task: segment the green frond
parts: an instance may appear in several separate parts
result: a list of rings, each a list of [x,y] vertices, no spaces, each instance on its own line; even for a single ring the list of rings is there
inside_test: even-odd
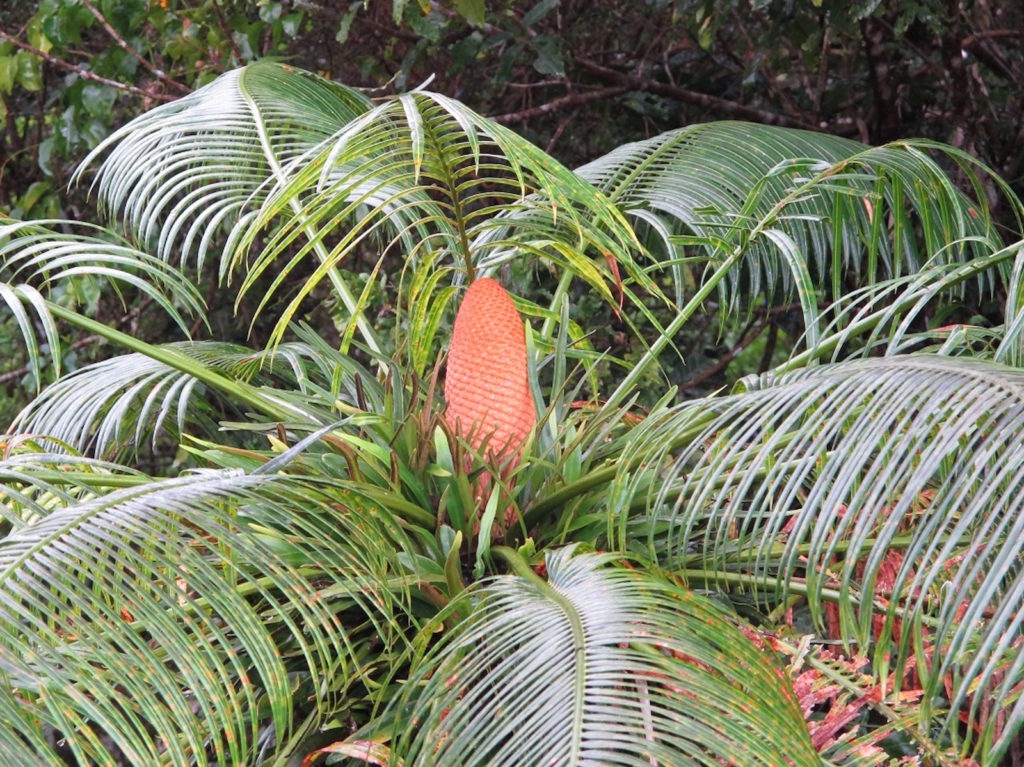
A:
[[[46,301],[58,285],[69,286],[72,297],[80,283],[97,280],[118,292],[124,287],[130,287],[151,299],[188,335],[188,325],[180,312],[198,316],[204,310],[203,301],[196,287],[175,268],[131,246],[116,235],[100,227],[76,222],[49,220],[25,222],[0,217],[0,299],[14,315],[29,354],[29,361],[38,383],[44,354],[37,337],[37,322],[47,346],[47,353],[59,373],[61,356],[60,336]]]
[[[1,752],[18,764],[62,764],[50,743],[66,738],[69,751],[82,764],[109,763],[116,748],[130,764],[254,764],[257,752],[287,754],[294,745],[288,738],[346,710],[346,690],[379,674],[398,635],[395,614],[406,611],[406,587],[396,568],[400,534],[381,509],[357,493],[328,482],[215,471],[123,490],[83,503],[55,509],[0,541],[0,587],[6,596],[0,608],[0,709],[18,728],[0,727]]]
[[[742,266],[720,285],[721,311],[735,313],[741,301],[764,295],[770,301],[788,300],[797,293],[806,310],[815,307],[816,295],[835,302],[848,287],[913,273],[929,262],[960,263],[1000,247],[979,180],[990,172],[960,150],[933,142],[905,140],[874,148],[831,135],[740,122],[719,122],[694,125],[621,147],[576,171],[620,205],[665,268],[671,270],[679,305],[686,285],[701,281],[701,274],[688,274],[687,256],[704,255],[697,260],[717,261],[738,245],[747,250]],[[977,193],[973,200],[958,191],[933,153],[968,177]],[[996,178],[1019,218],[1022,207],[1011,191]],[[994,275],[984,275],[978,283],[991,291]]]
[[[141,472],[121,465],[64,453],[43,452],[50,446],[25,437],[7,438],[3,445],[5,457],[0,463],[0,529],[3,535],[36,521],[53,510],[83,502],[121,487],[134,487],[152,480]]]
[[[611,505],[639,516],[619,518],[623,546],[638,546],[690,580],[752,592],[772,602],[789,594],[803,595],[820,627],[825,603],[837,604],[841,637],[874,657],[874,672],[898,688],[912,649],[924,690],[919,726],[926,729],[936,717],[946,737],[991,765],[1017,734],[1024,712],[1024,701],[1010,692],[1024,680],[1022,612],[1018,608],[1024,596],[1024,487],[1024,373],[980,360],[923,355],[852,361],[749,382],[751,390],[730,397],[690,402],[640,428],[623,458]],[[960,728],[960,712],[966,712],[969,728]],[[1005,713],[1005,729],[995,729]]]
[[[598,191],[516,134],[439,94],[418,92],[387,100],[339,131],[333,139],[289,166],[290,178],[265,205],[256,224],[237,245],[239,257],[253,244],[261,229],[284,217],[301,200],[290,219],[275,231],[250,267],[243,291],[267,271],[276,276],[265,303],[290,272],[322,246],[328,252],[282,314],[275,337],[279,338],[303,299],[355,250],[379,240],[380,253],[401,245],[406,259],[414,265],[423,260],[451,267],[471,279],[478,269],[491,270],[512,259],[542,259],[573,272],[612,302],[612,276],[606,272],[601,254],[616,258],[624,271],[651,288],[655,285],[632,261],[636,238],[618,209]]]
[[[963,263],[929,263],[915,273],[876,282],[850,292],[821,314],[833,318],[822,329],[812,345],[808,339],[804,350],[795,349],[791,358],[777,367],[774,372],[781,373],[794,370],[822,359],[833,361],[880,353],[890,356],[911,351],[931,350],[941,354],[968,354],[972,356],[1000,360],[1000,356],[1006,356],[1020,331],[1020,321],[1011,316],[1007,327],[977,328],[947,322],[948,313],[962,305],[955,299],[965,285],[996,272],[1002,273],[1012,266],[1015,274],[1020,269],[1022,245],[1017,243]],[[1020,286],[1012,281],[1006,286],[1008,309],[1013,302],[1020,301]]]
[[[1013,247],[1016,253],[1014,264],[1007,287],[1004,311],[1004,324],[1002,336],[995,354],[995,360],[1020,367],[1024,361],[1024,239],[1020,239]]]
[[[37,337],[40,327],[48,350],[55,352],[53,359],[58,371],[61,345],[56,323],[47,308],[46,299],[34,288],[28,285],[10,286],[0,280],[0,307],[5,306],[11,312],[25,345],[30,370],[36,383],[37,391],[42,381],[42,370],[45,355]]]
[[[207,389],[194,375],[141,353],[132,353],[90,364],[52,383],[17,415],[9,430],[13,433],[37,435],[56,439],[77,451],[106,457],[134,455],[149,442],[155,450],[158,438],[164,435],[177,442],[189,426],[200,434],[214,434],[219,413],[233,413],[233,402],[227,392]],[[162,346],[232,381],[263,388],[270,397],[275,387],[309,394],[291,410],[295,415],[305,412],[310,425],[329,418],[339,390],[331,394],[334,370],[326,368],[323,357],[304,343],[284,344],[272,354],[236,345],[217,342],[187,342]],[[354,403],[354,384],[348,379],[345,398]]]
[[[737,622],[708,600],[649,573],[612,565],[609,556],[576,554],[569,548],[547,553],[547,582],[535,575],[521,559],[515,575],[496,577],[467,592],[461,601],[470,611],[414,669],[405,698],[409,700],[397,723],[394,750],[404,765],[489,765],[507,767],[543,762],[547,764],[684,765],[821,765],[787,681],[762,650],[743,634]]]
[[[105,211],[132,231],[139,241],[151,244],[154,252],[164,261],[180,260],[183,266],[193,255],[200,270],[208,254],[220,250],[215,244],[233,229],[246,226],[282,178],[282,167],[327,138],[369,108],[370,101],[359,92],[280,63],[258,62],[226,73],[212,83],[180,99],[148,111],[113,133],[84,160],[76,175],[76,180],[104,154],[94,184]]]

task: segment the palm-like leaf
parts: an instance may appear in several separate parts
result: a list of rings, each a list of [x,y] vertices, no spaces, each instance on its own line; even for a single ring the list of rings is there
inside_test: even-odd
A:
[[[167,262],[178,256],[183,263],[195,252],[200,268],[220,228],[229,228],[255,214],[280,180],[283,166],[327,138],[369,108],[369,100],[359,92],[281,64],[261,62],[226,73],[212,83],[183,98],[147,112],[108,137],[83,162],[78,175],[109,150],[94,184],[107,211],[130,228],[140,241],[154,243],[156,253]]]
[[[943,317],[958,304],[950,298],[963,291],[964,285],[997,272],[1005,272],[1011,264],[1016,274],[1024,263],[1021,243],[1016,243],[985,256],[980,256],[963,263],[929,263],[915,273],[874,283],[850,292],[822,314],[833,316],[812,346],[794,353],[773,371],[779,373],[795,370],[821,359],[833,361],[880,352],[890,356],[910,350],[918,351],[928,349],[943,354],[963,354],[998,359],[1010,359],[1015,344],[1019,344],[1021,321],[1012,317],[1013,305],[1020,300],[1020,286],[1012,281],[1006,286],[1009,322],[1006,327],[970,328],[958,325],[947,326]]]
[[[546,583],[522,563],[519,574],[496,578],[471,593],[472,614],[443,639],[432,658],[413,677],[408,721],[415,722],[396,743],[395,750],[406,765],[577,765],[745,765],[821,765],[786,679],[723,611],[708,600],[647,574],[610,565],[609,556],[573,554],[571,548],[548,553]]]
[[[173,267],[135,248],[109,232],[90,225],[58,221],[21,222],[0,217],[0,299],[14,315],[29,353],[29,360],[38,381],[43,354],[37,339],[36,327],[26,307],[35,314],[58,373],[60,366],[60,336],[47,301],[55,286],[85,279],[104,279],[117,291],[121,285],[129,286],[155,301],[187,335],[188,327],[180,312],[194,315],[202,312],[203,302],[195,286]],[[58,232],[57,227],[72,230]]]
[[[268,198],[287,177],[283,167],[308,152],[369,108],[369,100],[357,91],[285,65],[259,62],[226,74],[188,96],[140,116],[102,142],[84,161],[78,174],[109,150],[96,179],[102,205],[163,259],[169,261],[178,256],[183,265],[194,251],[200,271],[208,253],[226,236],[231,243],[244,233]],[[357,303],[347,284],[332,270],[331,283],[372,348],[377,349],[376,337],[357,309]],[[220,278],[227,277],[236,252],[231,246],[221,248]],[[322,260],[327,254],[316,242],[313,249]],[[292,198],[288,204],[294,213],[300,203]]]
[[[344,708],[343,691],[376,671],[364,658],[366,642],[385,648],[394,639],[393,616],[405,589],[393,570],[396,532],[376,523],[384,513],[353,491],[322,483],[217,471],[115,492],[100,499],[55,510],[0,541],[0,584],[6,597],[0,608],[0,708],[5,714],[0,734],[0,751],[17,763],[62,763],[46,744],[47,735],[64,736],[79,763],[107,763],[116,748],[133,764],[253,763],[261,743],[276,742],[275,752],[288,752],[288,738]]]
[[[1024,359],[1024,238],[1016,243],[1016,257],[1008,286],[1004,314],[1004,326],[994,359],[1009,364],[1019,366]]]
[[[776,594],[804,593],[818,622],[825,602],[837,602],[842,636],[864,648],[874,644],[875,672],[886,675],[891,660],[897,687],[912,648],[925,694],[921,712],[922,728],[937,714],[948,737],[956,738],[961,707],[983,731],[979,739],[962,733],[964,751],[977,750],[986,765],[1006,750],[1024,716],[1024,702],[1010,692],[1024,680],[1022,613],[1019,607],[1024,597],[1024,521],[1021,480],[1024,475],[1024,376],[1018,370],[974,360],[919,356],[857,361],[794,373],[737,396],[685,405],[637,433],[627,467],[641,461],[662,466],[655,480],[648,472],[622,473],[618,504],[646,512],[637,543],[684,576]],[[985,713],[982,698],[990,697],[1007,718]],[[952,692],[946,709],[933,710],[947,686]],[[886,628],[880,632],[876,617],[883,616]]]
[[[990,292],[1007,281],[1010,273],[1007,258],[998,258],[970,281],[946,279],[958,264],[989,256],[1002,245],[989,215],[979,175],[988,172],[959,150],[927,141],[902,141],[876,149],[833,136],[739,123],[726,122],[696,125],[622,147],[577,171],[605,192],[631,217],[661,268],[671,270],[678,304],[690,289],[694,293],[608,400],[618,405],[647,372],[673,338],[717,290],[719,313],[734,320],[747,314],[761,301],[787,301],[795,294],[800,304],[806,336],[804,362],[817,356],[823,319],[833,323],[827,351],[833,350],[847,314],[841,311],[847,293],[889,278],[899,283],[923,270],[940,283],[939,296],[964,295],[970,289]],[[958,167],[974,184],[975,200],[963,195],[929,153],[939,153]],[[1012,191],[996,178],[1019,222],[1023,207]]]
[[[384,248],[401,241],[410,264],[441,262],[436,253],[470,279],[480,263],[490,269],[512,258],[543,258],[585,280],[608,300],[613,300],[609,276],[594,260],[595,254],[613,254],[625,271],[643,285],[656,290],[654,283],[633,264],[634,235],[615,206],[587,183],[511,131],[438,93],[418,92],[388,100],[341,130],[333,139],[292,164],[290,180],[264,208],[259,221],[267,225],[290,212],[297,198],[304,201],[251,266],[244,289],[270,268],[277,272],[274,287],[322,241],[330,243],[330,252],[304,284],[278,323],[278,337],[302,300],[320,280],[375,232],[386,232]],[[238,251],[243,252],[260,231],[253,227]],[[352,222],[341,234],[335,232],[340,222]],[[278,262],[292,252],[283,269]]]
[[[786,298],[808,288],[831,291],[833,301],[839,298],[848,275],[870,282],[914,272],[937,256],[943,262],[958,262],[999,247],[979,184],[977,162],[953,148],[925,141],[901,141],[878,149],[830,135],[733,122],[694,125],[619,148],[577,171],[616,201],[649,236],[649,242],[671,258],[682,257],[692,237],[714,256],[714,243],[735,243],[768,215],[775,236],[751,241],[742,268],[723,285],[723,306],[734,308],[741,295]],[[967,172],[980,195],[972,201],[954,187],[946,173],[927,153],[939,151]],[[1020,208],[1012,193],[1003,187],[1018,212]],[[677,279],[680,295],[686,281]]]
[[[371,350],[380,346],[363,315],[366,297],[356,298],[335,270],[372,233],[388,244],[401,241],[412,264],[439,251],[462,270],[489,256],[492,264],[521,254],[543,256],[581,276],[611,301],[610,279],[592,260],[596,253],[614,255],[641,285],[656,286],[632,265],[633,235],[619,211],[591,186],[514,133],[439,94],[417,93],[394,98],[371,110],[360,94],[280,65],[258,64],[227,74],[188,97],[145,114],[115,133],[88,158],[86,164],[110,149],[96,179],[102,202],[163,258],[186,257],[195,249],[202,263],[218,232],[230,228],[220,264],[222,277],[239,264],[256,237],[268,227],[273,233],[259,258],[248,269],[243,291],[269,268],[276,274],[267,299],[302,259],[314,255],[318,263],[278,322],[274,342],[279,341],[303,298],[326,276],[347,308]],[[485,237],[498,211],[526,213],[501,227],[502,236]]]
[[[105,494],[111,490],[121,487],[133,487],[149,482],[150,478],[143,473],[121,465],[64,453],[45,453],[47,447],[23,436],[4,444],[6,459],[0,462],[0,527],[6,533],[36,521],[54,509],[73,505]]]
[[[132,455],[149,440],[155,449],[157,438],[164,433],[177,441],[189,425],[193,434],[212,435],[216,428],[209,399],[212,394],[220,395],[222,407],[231,409],[232,400],[223,393],[205,391],[195,376],[138,352],[91,364],[51,384],[17,416],[10,429],[15,433],[43,435],[59,440],[76,450],[103,456]],[[326,364],[322,352],[302,343],[282,344],[273,354],[235,345],[216,342],[195,342],[164,345],[187,358],[234,381],[257,387],[282,388],[312,395],[292,409],[293,420],[313,425],[331,420],[331,404],[337,397],[355,403],[353,377]]]

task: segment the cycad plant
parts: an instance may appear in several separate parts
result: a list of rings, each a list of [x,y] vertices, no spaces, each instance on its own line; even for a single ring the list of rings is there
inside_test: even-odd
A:
[[[282,64],[256,63],[130,122],[86,159],[79,177],[92,182],[108,224],[1,222],[0,292],[37,370],[57,360],[69,327],[102,337],[125,353],[60,377],[17,417],[3,441],[0,572],[0,760],[3,764],[756,765],[1017,763],[1024,706],[1024,513],[1024,242],[997,230],[985,201],[997,190],[1015,220],[1021,205],[1003,183],[955,149],[919,140],[873,148],[829,136],[737,123],[696,125],[623,147],[573,173],[515,134],[441,94],[418,91],[379,101]],[[710,318],[728,336],[748,320],[795,304],[799,330],[767,373],[741,378],[732,391],[688,400],[673,388],[689,323]],[[183,340],[151,345],[69,309],[70,288],[84,278],[145,295],[181,328]],[[214,274],[229,297],[255,296],[271,341],[260,349],[184,337],[205,310],[196,285]],[[158,477],[139,471],[138,455],[160,440],[179,443],[179,459]],[[304,320],[311,300],[326,302],[338,332],[331,343]],[[593,343],[596,322],[615,322],[629,342],[609,350]],[[1002,326],[971,319],[981,302],[1005,304]],[[357,258],[377,265],[360,280],[348,266]]]

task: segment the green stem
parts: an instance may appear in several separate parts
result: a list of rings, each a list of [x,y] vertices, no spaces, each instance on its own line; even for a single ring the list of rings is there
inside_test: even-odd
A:
[[[51,314],[80,328],[125,348],[167,365],[180,372],[187,374],[236,400],[244,403],[258,412],[277,421],[298,419],[309,421],[310,417],[301,410],[281,402],[246,383],[233,380],[212,370],[198,361],[169,347],[150,344],[47,300],[46,305]]]
[[[572,271],[567,269],[563,271],[549,306],[553,315],[560,313],[562,298],[566,295],[575,275]],[[548,317],[544,321],[541,328],[540,334],[542,338],[549,338],[554,331],[554,325],[555,321],[552,317]]]
[[[771,371],[776,376],[805,366],[810,362],[832,353],[840,344],[874,329],[883,322],[896,317],[914,304],[918,304],[926,298],[939,292],[938,287],[945,290],[974,278],[979,274],[1011,258],[1014,251],[1008,248],[986,257],[975,259],[961,266],[951,275],[923,294],[917,289],[905,292],[896,298],[894,302],[881,311],[871,314],[823,340],[819,341],[815,346],[791,358]]]
[[[721,585],[763,588],[773,591],[780,589],[780,581],[773,576],[715,570],[693,569],[672,570],[673,574],[680,577],[688,584],[694,581],[709,586]],[[806,583],[789,581],[791,582],[781,584],[788,592],[806,597],[812,591]],[[819,596],[828,601],[838,602],[841,595],[839,590],[822,588]],[[852,604],[861,605],[861,600],[853,594],[848,594],[847,598]]]
[[[41,479],[53,485],[104,488],[125,488],[141,486],[154,481],[152,477],[126,474],[110,474],[99,472],[83,472],[48,470],[38,471],[33,469],[32,477]]]
[[[563,505],[567,502],[578,496],[587,494],[596,487],[609,483],[613,480],[620,468],[619,464],[610,464],[593,470],[574,481],[562,487],[528,507],[523,516],[524,524],[528,528],[537,523],[544,514]]]
[[[331,267],[327,273],[334,289],[355,321],[356,325],[371,351],[380,353],[381,348],[375,334],[363,315],[358,309],[359,302],[335,267]],[[278,182],[283,185],[287,182],[287,178],[277,160],[267,134],[260,111],[248,90],[243,76],[239,82],[239,88],[250,107],[266,160]],[[314,251],[322,263],[329,261],[329,253],[326,247],[302,214],[302,206],[294,197],[289,200],[289,205],[294,214],[303,221],[302,230],[313,246]]]
[[[551,588],[547,581],[540,577],[533,569],[521,554],[511,547],[499,545],[492,547],[491,552],[504,560],[515,574],[530,581],[536,586],[543,589]]]
[[[739,248],[726,258],[722,263],[682,309],[672,322],[664,330],[630,371],[607,400],[607,406],[616,406],[624,400],[651,365],[655,363],[664,349],[701,306],[705,300],[742,257],[745,249]]]
[[[905,550],[913,543],[913,536],[908,534],[885,539],[867,538],[859,544],[855,551],[850,540],[836,541],[829,550],[836,555],[844,555],[850,552],[858,555],[871,550],[877,545],[884,544],[887,548]],[[725,564],[741,564],[749,561],[751,552],[758,552],[762,559],[776,560],[787,551],[788,545],[783,543],[776,543],[764,552],[757,547],[737,549],[728,556],[720,560]],[[804,542],[791,550],[798,556],[807,556],[816,551],[820,551],[820,546]],[[685,565],[705,561],[705,555],[697,553],[682,559],[681,563]],[[795,509],[794,514],[799,512]]]
[[[775,576],[727,571],[696,569],[681,569],[670,571],[675,575],[681,578],[688,584],[695,582],[710,586],[723,585],[761,588],[775,593],[783,588],[788,593],[806,597],[812,594],[812,590],[806,583],[792,580],[781,583]],[[842,595],[838,589],[821,588],[817,592],[823,600],[839,603]],[[859,596],[847,591],[845,598],[851,605],[864,606],[866,602]],[[939,627],[938,620],[927,616],[921,616],[921,621],[933,628]],[[872,603],[870,606],[884,613],[889,608],[885,605]]]
[[[444,148],[440,146],[435,133],[431,130],[430,137],[437,155],[437,160],[444,175],[444,187],[452,205],[452,213],[459,237],[459,246],[462,251],[467,284],[471,284],[475,278],[475,272],[462,203],[457,182],[448,161],[448,156]]]

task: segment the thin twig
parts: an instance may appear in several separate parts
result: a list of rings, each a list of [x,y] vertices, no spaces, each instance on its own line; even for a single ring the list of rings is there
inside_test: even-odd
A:
[[[813,96],[813,110],[816,117],[820,119],[821,113],[821,103],[825,87],[827,83],[828,65],[828,57],[831,40],[831,27],[826,24],[823,34],[821,48],[821,54],[815,89]]]
[[[757,69],[768,91],[781,101],[784,107],[792,114],[803,114],[784,89],[777,86],[777,79],[765,64],[765,59],[755,53],[755,57],[758,61]],[[731,14],[735,25],[743,37],[750,51],[758,51],[758,46],[753,40],[741,14],[734,10]],[[801,67],[805,88],[809,91],[809,81],[805,69]],[[784,37],[781,41],[785,48],[790,49],[788,42]],[[795,69],[791,63],[790,68]],[[791,58],[800,59],[795,56]]]
[[[614,70],[584,58],[578,58],[574,61],[583,69],[607,82],[618,83],[630,89],[648,92],[672,98],[678,101],[709,109],[714,109],[729,115],[766,124],[815,130],[815,126],[793,117],[751,107],[721,98]]]
[[[984,30],[976,32],[964,38],[961,44],[964,47],[968,47],[974,42],[979,39],[1006,38],[1014,38],[1024,36],[1024,31],[1017,29],[993,29],[989,30]]]
[[[748,346],[762,333],[769,323],[765,321],[758,324],[745,334],[739,342],[725,353],[711,366],[699,372],[679,386],[679,391],[683,392],[696,388],[710,378],[724,370],[736,356]]]
[[[564,79],[547,79],[533,82],[509,82],[504,85],[504,88],[530,90],[545,87],[556,87],[560,86],[564,87],[566,83]]]
[[[218,25],[225,38],[229,43],[238,65],[242,64],[244,60],[240,50],[228,26],[223,14],[219,0],[215,0],[212,4],[218,20]]]
[[[615,86],[587,92],[571,94],[557,98],[544,104],[519,111],[496,116],[492,118],[497,122],[505,124],[522,122],[532,118],[550,113],[568,107],[577,106],[592,101],[611,97],[626,92],[629,88],[622,86]]]
[[[779,325],[775,322],[770,322],[769,333],[758,367],[758,374],[764,374],[770,369],[776,346],[779,334]]]
[[[581,110],[582,106],[577,106],[574,110],[564,117],[559,123],[548,143],[545,150],[548,154],[552,153],[555,146],[568,124],[578,115]]]
[[[165,101],[176,101],[178,97],[149,91],[97,75],[83,66],[72,64],[49,54],[8,34],[0,29],[0,37],[16,46],[37,56],[57,67],[75,73],[84,79],[96,82],[149,99]]]
[[[961,43],[961,49],[970,52],[980,61],[984,63],[994,72],[1005,79],[1013,81],[1017,79],[1015,71],[999,54],[997,49],[992,49],[986,41],[1005,35],[984,35],[984,33],[977,33],[964,38]],[[1013,32],[1010,30],[990,30],[994,32]]]
[[[88,0],[82,0],[82,4],[91,12],[112,39],[126,52],[130,55],[148,71],[158,79],[173,86],[183,93],[190,93],[191,89],[186,85],[175,80],[162,70],[154,66],[123,38],[96,7]]]
[[[29,373],[30,369],[29,364],[22,367],[0,374],[0,386],[3,386],[11,382],[19,379]],[[68,351],[73,351],[88,345],[94,344],[102,340],[98,335],[90,335],[74,341],[68,348]]]

